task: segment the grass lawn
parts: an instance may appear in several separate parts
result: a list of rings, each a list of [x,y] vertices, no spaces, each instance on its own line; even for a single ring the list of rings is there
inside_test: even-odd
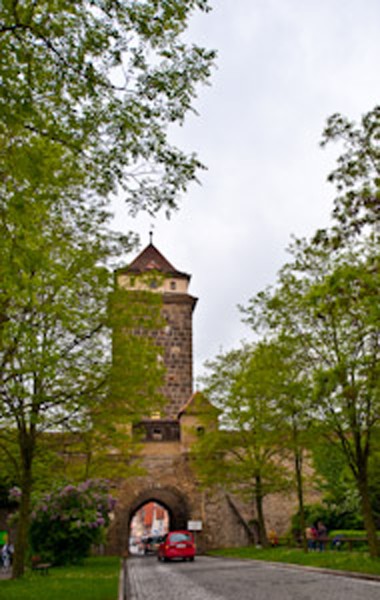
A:
[[[225,549],[217,550],[210,552],[211,555],[238,558],[269,561],[332,569],[358,572],[370,574],[380,575],[380,558],[371,558],[367,552],[354,552],[330,550],[326,550],[323,552],[310,552],[306,553],[300,549],[296,549],[280,547],[265,549],[260,549],[252,546],[250,547]]]
[[[19,580],[0,580],[0,598],[11,600],[117,600],[118,594],[118,584],[121,565],[119,557],[96,557],[88,559],[80,566],[60,567],[52,568],[46,576],[36,572],[27,571],[24,577]]]

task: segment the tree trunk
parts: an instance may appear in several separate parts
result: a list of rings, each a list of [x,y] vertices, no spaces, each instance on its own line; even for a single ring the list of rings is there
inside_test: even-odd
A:
[[[294,453],[295,463],[296,483],[298,502],[299,513],[300,519],[300,530],[301,536],[302,546],[305,552],[308,552],[308,545],[306,537],[306,526],[304,506],[303,489],[302,466],[302,451],[296,448]]]
[[[371,506],[368,488],[368,477],[365,469],[359,473],[357,481],[360,495],[363,518],[368,540],[369,550],[371,557],[380,557],[380,550],[379,541],[377,537],[375,521],[374,520],[372,506]]]
[[[28,539],[30,512],[30,507],[32,484],[32,457],[33,453],[28,443],[22,445],[22,466],[21,497],[19,509],[17,528],[15,543],[15,548],[12,567],[12,578],[18,578],[23,576],[25,567],[25,558],[28,545]]]
[[[260,544],[264,547],[268,547],[268,541],[267,537],[264,517],[263,504],[263,496],[262,491],[261,480],[260,476],[256,476],[255,481],[256,479],[256,491],[255,496],[257,515],[258,526],[259,540]]]

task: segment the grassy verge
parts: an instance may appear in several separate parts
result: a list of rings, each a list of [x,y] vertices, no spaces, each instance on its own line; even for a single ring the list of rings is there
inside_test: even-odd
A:
[[[28,571],[21,580],[0,580],[0,597],[9,600],[72,600],[76,599],[85,600],[117,600],[120,568],[120,559],[116,557],[97,557],[86,560],[82,566],[58,567],[50,569],[49,574],[45,576],[37,572]]]
[[[367,552],[357,552],[335,551],[327,550],[323,552],[310,552],[306,553],[299,549],[283,548],[282,547],[266,549],[261,549],[254,547],[245,547],[243,548],[237,548],[216,550],[210,553],[211,555],[248,559],[278,562],[323,568],[340,570],[378,575],[380,576],[380,559],[371,558]]]

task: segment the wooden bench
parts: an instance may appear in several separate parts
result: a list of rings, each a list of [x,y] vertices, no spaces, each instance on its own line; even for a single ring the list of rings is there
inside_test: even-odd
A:
[[[349,552],[350,551],[352,551],[354,542],[363,543],[367,543],[368,545],[368,539],[365,537],[343,537],[345,536],[339,537],[337,535],[337,537],[330,539],[330,541],[332,548],[336,549],[340,549],[344,544],[347,544]]]
[[[47,575],[49,572],[49,570],[52,565],[51,563],[45,563],[40,561],[39,557],[32,557],[32,561],[31,566],[33,571],[37,571],[42,575]]]
[[[321,543],[326,548],[330,548],[336,550],[340,549],[344,546],[348,547],[348,551],[352,551],[354,543],[368,543],[368,539],[365,537],[348,537],[342,536],[330,537],[326,536],[313,540],[316,550]]]

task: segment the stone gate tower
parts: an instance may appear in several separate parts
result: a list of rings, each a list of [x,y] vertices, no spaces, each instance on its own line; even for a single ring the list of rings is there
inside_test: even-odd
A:
[[[131,291],[138,289],[147,289],[161,294],[163,306],[162,311],[166,325],[155,333],[155,342],[165,350],[163,358],[166,371],[164,384],[162,391],[166,401],[163,411],[166,419],[176,419],[180,410],[192,395],[192,315],[197,299],[187,293],[191,275],[179,271],[150,243],[137,257],[130,265],[118,273],[118,286]]]
[[[190,521],[201,524],[201,530],[197,532],[197,544],[199,551],[215,547],[243,545],[253,542],[254,534],[249,524],[254,516],[251,504],[247,506],[226,491],[221,485],[208,489],[201,488],[191,462],[191,451],[203,428],[201,416],[205,410],[210,411],[210,406],[201,393],[192,393],[192,316],[197,300],[187,292],[191,276],[178,270],[150,243],[129,266],[117,272],[117,286],[130,291],[148,290],[161,294],[164,325],[161,329],[154,332],[154,339],[163,349],[163,358],[166,370],[165,381],[162,391],[166,402],[160,414],[147,415],[140,425],[144,435],[138,455],[144,474],[118,482],[118,502],[108,537],[107,552],[120,554],[128,548],[130,523],[135,513],[148,502],[158,502],[168,511],[171,530],[187,528]]]

